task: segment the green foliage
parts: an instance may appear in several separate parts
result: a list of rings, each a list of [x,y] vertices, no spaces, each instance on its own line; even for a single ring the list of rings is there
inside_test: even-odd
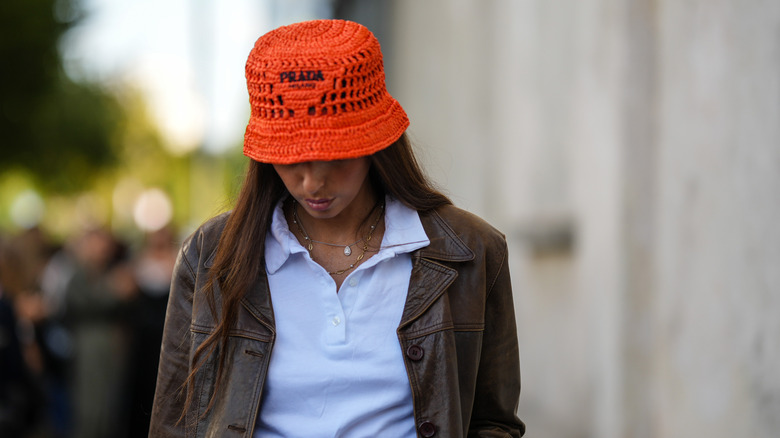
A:
[[[0,171],[22,169],[31,175],[40,187],[50,193],[71,193],[87,187],[99,171],[117,162],[116,147],[111,145],[122,118],[122,109],[114,97],[96,85],[75,83],[63,73],[58,46],[60,38],[79,18],[78,2],[71,0],[4,0],[0,16],[0,59],[4,59],[0,67]]]
[[[97,84],[75,82],[64,73],[58,46],[62,36],[82,17],[79,0],[1,0],[0,5],[0,172],[0,231],[14,227],[10,212],[15,199],[25,191],[35,191],[45,200],[45,211],[41,226],[62,240],[78,230],[86,222],[108,224],[116,233],[137,233],[132,213],[135,200],[142,191],[151,188],[160,188],[170,196],[174,210],[173,226],[187,230],[228,206],[230,198],[237,190],[247,162],[239,145],[226,156],[212,156],[198,150],[183,156],[172,153],[149,114],[145,96],[131,84],[114,85],[111,92]]]

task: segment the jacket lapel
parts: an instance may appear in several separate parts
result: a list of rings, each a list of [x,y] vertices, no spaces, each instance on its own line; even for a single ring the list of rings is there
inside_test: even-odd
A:
[[[420,213],[420,219],[431,244],[413,253],[413,265],[408,294],[399,329],[409,324],[423,313],[436,301],[458,276],[456,270],[440,262],[466,262],[474,259],[474,253],[458,236],[436,210],[425,213]]]
[[[256,280],[252,289],[241,299],[241,305],[247,312],[238,311],[238,320],[236,324],[235,330],[243,336],[267,340],[269,339],[269,334],[275,333],[275,324],[268,284],[267,276],[263,270]],[[204,267],[209,270],[212,266],[216,250],[214,250],[205,263]]]
[[[275,334],[275,321],[271,301],[267,276],[264,271],[257,280],[253,289],[245,295],[241,302],[243,307],[248,311],[249,315],[243,313],[239,313],[238,329],[253,330],[254,321],[247,317],[250,315],[267,329]]]
[[[413,260],[413,265],[407,297],[399,328],[403,328],[416,319],[428,309],[432,303],[436,301],[446,289],[457,277],[458,274],[456,270],[426,259],[415,257]]]
[[[457,234],[436,210],[420,214],[421,222],[426,233],[431,243],[426,247],[419,250],[421,257],[437,260],[445,261],[462,262],[469,261],[474,259],[474,254],[470,248],[463,242]]]

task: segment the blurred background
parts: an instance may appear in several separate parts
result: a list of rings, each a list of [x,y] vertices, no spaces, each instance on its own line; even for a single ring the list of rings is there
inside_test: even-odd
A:
[[[276,26],[313,18],[346,18],[368,25],[382,43],[389,89],[408,112],[418,154],[431,176],[459,205],[486,218],[508,235],[524,382],[519,411],[531,438],[776,437],[780,420],[780,201],[780,3],[769,0],[590,0],[568,1],[500,0],[142,0],[4,0],[0,12],[0,437],[145,437],[171,269],[178,245],[201,221],[229,208],[246,165],[240,147],[248,113],[243,64],[256,38]]]

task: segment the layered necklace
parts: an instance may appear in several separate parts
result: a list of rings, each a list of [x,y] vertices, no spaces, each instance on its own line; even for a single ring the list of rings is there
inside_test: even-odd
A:
[[[361,254],[358,255],[357,259],[346,268],[327,273],[330,275],[340,275],[352,269],[362,261],[369,247],[369,243],[378,224],[383,216],[384,202],[379,203],[379,213],[376,219],[371,226],[366,236],[348,245],[330,243],[316,240],[310,238],[297,214],[297,202],[293,201],[293,222],[306,242],[306,247],[311,256],[313,249],[313,243],[316,243],[328,246],[337,247],[344,247],[343,252],[346,257],[352,256],[352,251],[351,247],[363,241]]]

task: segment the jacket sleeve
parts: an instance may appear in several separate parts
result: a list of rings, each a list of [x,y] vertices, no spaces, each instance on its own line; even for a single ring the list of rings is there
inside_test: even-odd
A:
[[[190,343],[190,327],[192,315],[192,306],[195,282],[195,271],[193,265],[197,266],[197,256],[187,253],[195,253],[191,238],[184,243],[175,265],[168,304],[160,356],[157,381],[151,418],[149,436],[156,438],[185,437],[185,420],[182,416],[186,393],[185,382],[189,373]]]
[[[485,329],[483,335],[483,342],[477,379],[475,399],[468,433],[468,437],[521,437],[525,431],[525,425],[517,416],[520,388],[519,354],[517,332],[510,275],[508,265],[506,244],[504,241],[499,270],[488,286],[485,313]]]

